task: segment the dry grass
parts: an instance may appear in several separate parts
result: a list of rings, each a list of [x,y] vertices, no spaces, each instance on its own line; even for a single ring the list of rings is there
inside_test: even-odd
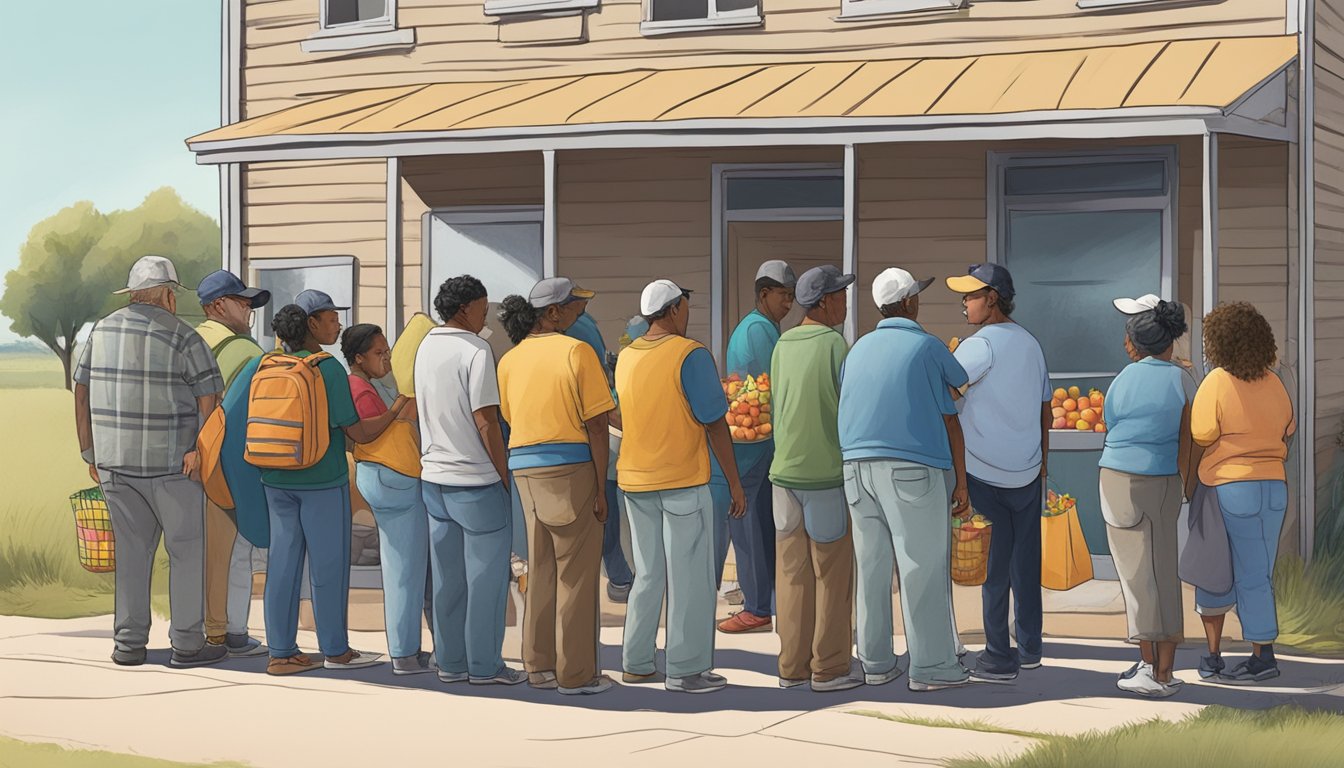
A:
[[[25,768],[181,768],[202,767],[207,764],[194,763],[190,764],[111,752],[82,749],[74,749],[51,744],[37,744],[0,737],[0,766],[21,766]],[[215,768],[245,768],[243,763],[210,763]]]

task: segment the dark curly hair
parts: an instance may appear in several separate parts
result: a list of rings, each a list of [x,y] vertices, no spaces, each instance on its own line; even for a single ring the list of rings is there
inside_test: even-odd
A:
[[[1159,301],[1157,307],[1129,317],[1126,324],[1126,332],[1131,343],[1136,350],[1146,355],[1160,355],[1172,346],[1175,340],[1184,335],[1188,330],[1185,318],[1185,308],[1181,303],[1173,301]]]
[[[487,296],[486,288],[481,281],[470,275],[463,275],[446,279],[440,287],[433,303],[436,311],[444,324],[453,319],[464,306]]]
[[[532,332],[541,316],[542,312],[530,304],[528,300],[518,295],[509,295],[501,303],[498,318],[510,339],[515,345],[520,343]]]
[[[341,336],[340,345],[342,354],[349,363],[353,366],[357,356],[368,352],[376,338],[383,334],[381,327],[375,324],[361,323],[345,329]]]
[[[1272,328],[1262,314],[1248,302],[1233,302],[1219,305],[1203,319],[1204,354],[1209,363],[1222,368],[1236,378],[1245,381],[1255,381],[1266,375],[1277,362],[1277,346]]]
[[[292,352],[302,348],[309,334],[308,321],[309,316],[302,308],[295,304],[289,304],[278,310],[273,317],[271,327],[276,336],[282,343],[287,350]]]

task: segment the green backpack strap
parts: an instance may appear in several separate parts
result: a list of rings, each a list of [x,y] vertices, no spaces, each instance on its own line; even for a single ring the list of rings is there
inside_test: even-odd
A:
[[[237,340],[246,339],[251,340],[251,337],[244,334],[235,334],[226,338],[216,345],[211,350],[213,356],[217,359],[222,352],[228,345]]]

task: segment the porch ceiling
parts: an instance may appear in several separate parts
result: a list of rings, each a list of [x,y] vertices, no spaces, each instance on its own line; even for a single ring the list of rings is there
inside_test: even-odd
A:
[[[436,136],[505,135],[527,129],[617,125],[668,126],[685,120],[746,128],[784,119],[825,120],[841,126],[881,119],[915,119],[919,124],[966,123],[959,118],[1027,113],[1055,113],[1058,119],[1106,118],[1160,110],[1170,114],[1221,113],[1285,67],[1297,54],[1296,36],[1183,40],[1103,47],[966,57],[724,66],[671,70],[636,70],[591,75],[488,82],[427,84],[356,91],[297,106],[213,130],[187,140],[197,153],[271,145]]]

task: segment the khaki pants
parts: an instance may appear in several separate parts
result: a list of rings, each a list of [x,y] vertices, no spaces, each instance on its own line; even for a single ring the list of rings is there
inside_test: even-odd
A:
[[[522,644],[523,663],[529,673],[555,672],[560,688],[579,688],[598,675],[599,589],[603,527],[593,514],[598,491],[594,465],[585,463],[514,471],[526,522],[529,555]]]
[[[1099,477],[1102,515],[1107,525],[1108,544],[1118,573],[1126,610],[1128,636],[1131,641],[1180,642],[1184,640],[1183,596],[1178,570],[1178,521],[1183,493],[1180,475],[1144,476],[1101,468]]]
[[[850,674],[851,663],[854,556],[852,531],[848,529],[842,488],[819,491],[795,491],[775,486],[773,499],[776,519],[777,572],[776,583],[777,633],[780,639],[779,674],[782,679],[823,682]],[[823,494],[836,494],[834,506],[839,510],[845,533],[839,539],[825,543],[814,540],[802,522],[808,495],[819,496]]]
[[[205,630],[208,637],[220,642],[226,633],[246,634],[252,587],[251,560],[252,546],[239,536],[233,515],[206,499],[205,505]]]

